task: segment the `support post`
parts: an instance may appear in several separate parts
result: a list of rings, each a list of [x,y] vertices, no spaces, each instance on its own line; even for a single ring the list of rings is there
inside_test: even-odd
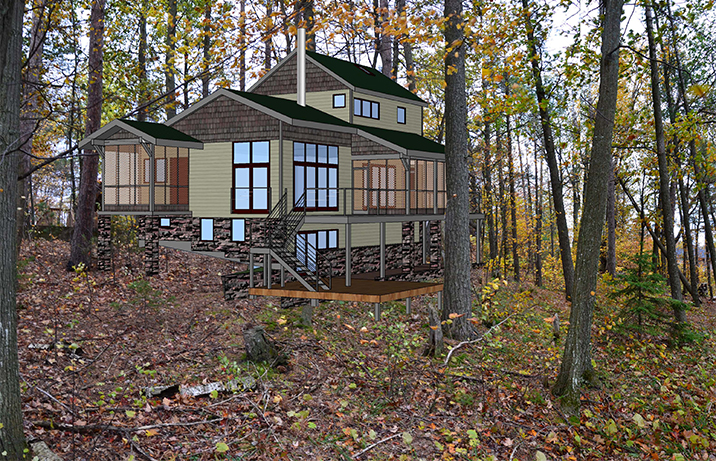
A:
[[[380,321],[382,309],[381,303],[374,303],[374,317],[375,321]]]
[[[285,269],[283,265],[281,265],[280,272],[280,283],[282,288],[285,287]]]
[[[429,245],[428,238],[428,221],[421,221],[421,230],[422,252],[422,259],[421,265],[426,264],[427,257]]]
[[[254,286],[254,255],[250,250],[249,257],[249,288],[253,288]],[[248,299],[254,299],[254,295],[250,295]]]
[[[318,307],[319,305],[319,300],[317,299],[311,299],[310,305],[312,306],[310,307]]]
[[[440,316],[443,308],[443,293],[444,292],[440,291],[438,292],[437,293],[437,309]]]
[[[380,280],[385,280],[386,274],[386,257],[385,240],[386,226],[385,222],[379,223],[380,231]]]
[[[408,297],[405,302],[406,308],[406,314],[410,316],[411,314],[411,299],[413,298]]]
[[[351,243],[351,224],[347,223],[345,226],[345,286],[350,287],[351,285],[352,258],[351,257],[352,252]]]
[[[269,289],[271,289],[272,281],[272,258],[270,253],[265,254],[265,281],[266,279],[265,286]]]
[[[433,171],[434,180],[433,185],[433,192],[434,196],[433,203],[433,213],[436,214],[438,213],[438,208],[437,204],[438,192],[437,190],[438,186],[438,167],[437,169],[438,162],[434,160]]]

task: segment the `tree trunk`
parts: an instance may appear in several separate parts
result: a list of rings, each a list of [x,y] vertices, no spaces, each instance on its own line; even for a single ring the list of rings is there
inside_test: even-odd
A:
[[[94,226],[95,206],[97,192],[98,154],[94,151],[89,149],[84,152],[85,156],[81,161],[79,195],[75,224],[71,240],[71,252],[67,267],[68,271],[82,262],[89,270],[91,259],[91,240]],[[93,0],[90,17],[88,91],[87,115],[85,133],[87,137],[100,128],[103,98],[102,94],[103,86],[103,45],[105,0]]]
[[[514,165],[511,134],[510,116],[506,114],[506,137],[508,161],[509,187],[509,203],[511,219],[511,242],[512,248],[513,270],[514,277],[516,282],[520,282],[520,263],[518,255],[517,213],[516,198]]]
[[[614,161],[611,157],[611,166],[608,181],[608,186],[607,209],[606,215],[607,225],[607,244],[606,267],[607,272],[614,278],[616,274],[616,222],[615,199]]]
[[[38,126],[42,117],[41,113],[42,101],[40,81],[43,70],[43,61],[44,45],[49,19],[45,18],[47,14],[44,0],[38,0],[33,6],[33,15],[28,57],[23,77],[22,96],[24,107],[20,123],[21,143],[21,151],[19,163],[18,176],[22,177],[32,169],[32,157],[23,152],[32,153],[34,139],[34,133]],[[31,210],[28,206],[33,194],[32,185],[32,175],[20,180],[19,179],[17,215],[16,221],[18,237],[17,242],[17,249],[19,253],[21,241],[27,237],[29,230],[33,223]]]
[[[535,152],[535,162],[536,186],[535,190],[536,200],[536,241],[535,264],[535,282],[538,287],[542,286],[542,162],[540,166],[540,173],[538,176],[538,152],[536,147]]]
[[[560,397],[561,405],[567,413],[574,415],[578,413],[580,402],[580,390],[583,380],[590,382],[595,378],[591,358],[591,326],[594,307],[601,239],[605,220],[608,187],[607,183],[610,175],[613,128],[618,90],[619,64],[620,24],[623,0],[605,0],[602,4],[604,9],[601,53],[599,94],[587,182],[584,195],[591,203],[584,203],[577,246],[575,289],[573,293],[568,332],[560,372],[553,390],[554,394]]]
[[[264,50],[264,70],[268,72],[271,68],[272,46],[272,38],[271,29],[273,29],[273,21],[271,18],[273,11],[273,6],[274,0],[267,0],[266,7],[266,15],[268,23],[265,31]]]
[[[650,62],[652,99],[658,160],[659,182],[659,189],[662,206],[663,226],[667,256],[668,279],[672,298],[680,303],[683,299],[678,273],[679,269],[676,256],[676,246],[673,233],[674,225],[670,193],[670,181],[668,169],[661,107],[660,82],[652,24],[652,16],[651,7],[645,6],[646,30],[648,39]],[[679,304],[673,304],[674,319],[679,323],[685,322],[686,318],[684,310]]]
[[[139,75],[139,94],[137,121],[146,121],[147,117],[147,104],[149,99],[147,94],[148,86],[146,59],[147,49],[147,33],[146,2],[142,0],[139,4],[139,48],[138,53]]]
[[[695,259],[690,221],[690,204],[687,195],[687,191],[682,176],[679,176],[678,183],[681,207],[682,226],[684,235],[683,240],[686,253],[688,257],[690,280],[691,295],[695,306],[700,306],[701,302],[697,291],[699,284],[696,264]]]
[[[412,45],[409,41],[404,41],[403,46],[404,50],[406,70],[408,83],[408,90],[415,93],[417,90],[416,84],[415,67],[415,62],[414,62]]]
[[[471,315],[471,290],[469,214],[469,172],[467,160],[468,151],[465,70],[465,48],[463,30],[460,26],[463,22],[461,0],[445,0],[445,8],[444,15],[447,20],[445,31],[446,52],[445,59],[445,109],[446,129],[445,168],[447,199],[444,240],[445,264],[444,289],[445,301],[441,315],[443,320],[448,319],[451,313],[462,314],[460,318],[455,318],[450,325],[449,333],[453,338],[462,340],[475,337],[475,332],[468,320]]]
[[[488,266],[491,272],[490,277],[496,277],[496,260],[498,257],[498,248],[495,224],[492,183],[491,179],[492,165],[492,160],[490,144],[491,132],[490,122],[486,120],[484,123],[484,144],[483,181],[485,204],[485,215],[489,245],[489,253]]]
[[[559,168],[557,161],[551,119],[548,109],[548,101],[543,84],[536,39],[534,33],[535,27],[530,18],[528,0],[522,0],[525,15],[528,50],[531,60],[532,71],[535,85],[535,89],[543,135],[546,154],[550,177],[553,205],[556,215],[556,221],[562,267],[564,276],[566,300],[571,298],[573,291],[574,268],[572,260],[570,239],[567,226]]]
[[[240,21],[240,66],[239,70],[240,74],[239,78],[240,80],[240,90],[245,92],[246,88],[246,50],[247,46],[246,33],[246,14],[245,10],[246,6],[246,0],[240,0],[240,12],[241,16]]]
[[[17,340],[16,285],[17,281],[16,268],[17,259],[16,248],[17,231],[16,226],[17,209],[19,151],[21,139],[19,115],[21,94],[22,22],[24,2],[17,0],[0,0],[0,214],[3,218],[0,222],[0,326],[0,411],[0,452],[6,452],[4,459],[19,460],[24,458],[25,440],[23,430]]]
[[[211,48],[211,26],[212,0],[206,0],[204,12],[203,43],[202,75],[202,97],[205,98],[209,95],[209,86],[211,80],[209,66],[210,68]]]
[[[166,42],[167,49],[165,57],[165,84],[168,95],[165,111],[167,119],[173,118],[176,114],[176,81],[175,77],[176,73],[175,63],[176,43],[177,0],[168,0],[168,16]]]
[[[388,0],[380,0],[379,23],[377,30],[380,30],[379,43],[379,51],[381,59],[381,70],[384,75],[391,77],[392,63],[391,37],[388,34],[384,25],[388,20]]]
[[[297,20],[297,26],[301,26],[301,20],[303,20],[303,25],[306,30],[306,49],[309,51],[316,51],[316,45],[314,27],[315,26],[313,0],[301,0],[296,2]]]

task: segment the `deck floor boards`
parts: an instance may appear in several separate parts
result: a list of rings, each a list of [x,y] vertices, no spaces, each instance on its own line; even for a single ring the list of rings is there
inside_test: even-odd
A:
[[[443,284],[439,283],[412,282],[402,281],[381,281],[353,279],[350,287],[345,286],[345,277],[332,278],[332,289],[327,291],[320,290],[315,292],[307,290],[302,284],[296,281],[286,283],[284,287],[271,288],[259,287],[249,288],[249,294],[252,295],[303,298],[325,300],[353,301],[375,303],[379,303],[439,292],[443,291]]]

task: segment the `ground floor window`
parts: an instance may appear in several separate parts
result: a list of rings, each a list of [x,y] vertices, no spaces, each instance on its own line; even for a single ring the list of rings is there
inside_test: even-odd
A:
[[[232,241],[241,241],[241,242],[245,241],[245,219],[232,219]]]
[[[296,249],[297,259],[311,270],[315,270],[316,251],[324,249],[334,249],[338,247],[338,230],[327,230],[305,231],[299,232],[296,236]]]
[[[201,241],[214,241],[214,219],[201,219]]]

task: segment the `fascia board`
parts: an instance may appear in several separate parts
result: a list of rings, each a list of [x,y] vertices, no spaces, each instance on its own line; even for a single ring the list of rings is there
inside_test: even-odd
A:
[[[85,148],[89,145],[107,145],[107,141],[111,141],[107,138],[109,138],[121,130],[125,130],[150,143],[156,144],[157,139],[144,132],[125,123],[119,119],[115,119],[97,131],[86,137],[77,144],[79,149]],[[121,140],[126,144],[126,140]]]
[[[395,154],[352,154],[351,159],[354,160],[384,160],[399,159],[403,158],[403,154],[397,153]]]
[[[199,142],[185,141],[168,140],[162,139],[158,139],[156,145],[160,146],[173,147],[179,147],[203,150],[204,143]]]
[[[412,150],[407,152],[407,154],[410,159],[431,160],[445,161],[445,154],[436,153]]]

